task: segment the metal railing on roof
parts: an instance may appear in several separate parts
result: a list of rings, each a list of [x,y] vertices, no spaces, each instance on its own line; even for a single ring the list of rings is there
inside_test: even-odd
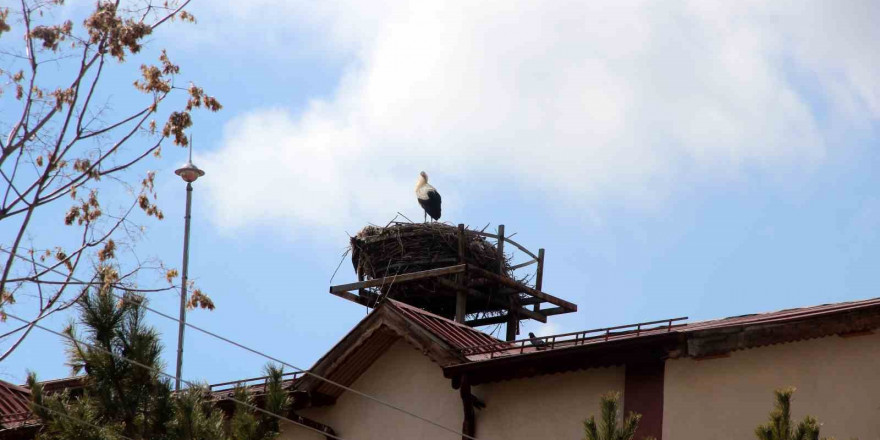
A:
[[[268,381],[269,376],[260,376],[262,377],[257,377],[232,381],[213,384],[209,384],[210,391],[215,392],[220,391],[231,390],[238,386],[246,387],[246,388],[266,385]],[[301,371],[285,373],[282,376],[282,382],[288,384],[300,378],[305,373]]]
[[[27,421],[33,415],[28,411],[26,412],[20,412],[0,415],[0,426],[17,422]]]
[[[465,356],[480,355],[489,355],[490,359],[497,356],[501,356],[525,353],[527,348],[532,348],[536,350],[552,350],[558,348],[564,348],[595,343],[640,336],[645,333],[655,334],[660,333],[670,333],[673,329],[687,325],[679,322],[688,319],[688,317],[673,318],[611,327],[600,328],[568,333],[503,342],[467,347],[460,349],[460,353]]]

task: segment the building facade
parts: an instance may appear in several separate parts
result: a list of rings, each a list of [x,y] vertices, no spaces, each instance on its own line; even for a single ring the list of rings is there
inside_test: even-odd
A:
[[[643,415],[637,439],[648,437],[667,440],[754,439],[754,428],[766,421],[773,404],[773,389],[795,386],[793,417],[798,420],[809,414],[821,421],[823,438],[880,440],[880,298],[691,323],[671,320],[510,342],[500,341],[480,331],[389,299],[377,307],[308,370],[288,382],[294,407],[286,416],[315,429],[284,423],[281,439],[325,439],[329,433],[347,440],[398,439],[458,439],[464,434],[482,440],[533,439],[582,439],[584,419],[599,413],[600,396],[612,390],[621,393],[625,412],[634,411]],[[9,384],[0,387],[0,438],[30,439],[40,429],[21,402],[29,395],[26,388]],[[221,406],[230,395],[229,389],[216,388],[215,396]]]
[[[322,404],[304,406],[298,413],[331,427],[338,436],[348,439],[461,439],[453,430],[486,440],[519,439],[583,439],[583,421],[591,415],[599,415],[599,396],[610,391],[620,392],[626,412],[635,411],[643,415],[637,439],[650,436],[666,440],[753,439],[755,427],[765,422],[774,405],[773,390],[790,386],[797,387],[792,408],[795,420],[811,414],[822,423],[822,436],[880,440],[880,332],[880,300],[874,299],[685,324],[656,323],[637,329],[629,328],[543,338],[547,345],[539,349],[531,342],[487,342],[483,333],[392,300],[377,308],[310,370],[326,378],[452,429],[445,430],[346,390],[307,376],[297,382],[301,393],[326,394]],[[295,426],[285,426],[284,439],[317,439],[323,437]]]

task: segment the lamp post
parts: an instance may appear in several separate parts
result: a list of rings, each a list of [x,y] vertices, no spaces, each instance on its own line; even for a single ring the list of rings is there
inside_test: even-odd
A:
[[[192,143],[190,139],[189,161],[183,166],[174,172],[179,176],[187,183],[186,188],[186,204],[182,272],[182,278],[180,300],[179,329],[175,382],[175,390],[179,392],[180,388],[183,357],[183,346],[186,317],[186,307],[189,251],[189,243],[191,212],[192,190],[193,192],[192,183],[205,174],[205,172],[197,167],[192,162]]]

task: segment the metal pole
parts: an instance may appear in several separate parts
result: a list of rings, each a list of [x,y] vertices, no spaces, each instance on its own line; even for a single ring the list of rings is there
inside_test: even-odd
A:
[[[187,285],[188,275],[188,265],[189,243],[191,212],[192,190],[192,185],[188,181],[186,189],[187,193],[186,200],[185,227],[182,270],[182,278],[180,302],[179,328],[178,341],[177,359],[175,381],[175,390],[180,391],[183,357],[183,349],[186,312]]]

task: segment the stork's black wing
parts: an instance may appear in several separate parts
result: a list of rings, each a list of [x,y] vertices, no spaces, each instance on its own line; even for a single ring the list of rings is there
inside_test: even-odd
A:
[[[435,190],[429,190],[427,193],[428,199],[417,199],[422,207],[433,220],[438,220],[441,216],[441,202],[442,202],[440,194]]]

